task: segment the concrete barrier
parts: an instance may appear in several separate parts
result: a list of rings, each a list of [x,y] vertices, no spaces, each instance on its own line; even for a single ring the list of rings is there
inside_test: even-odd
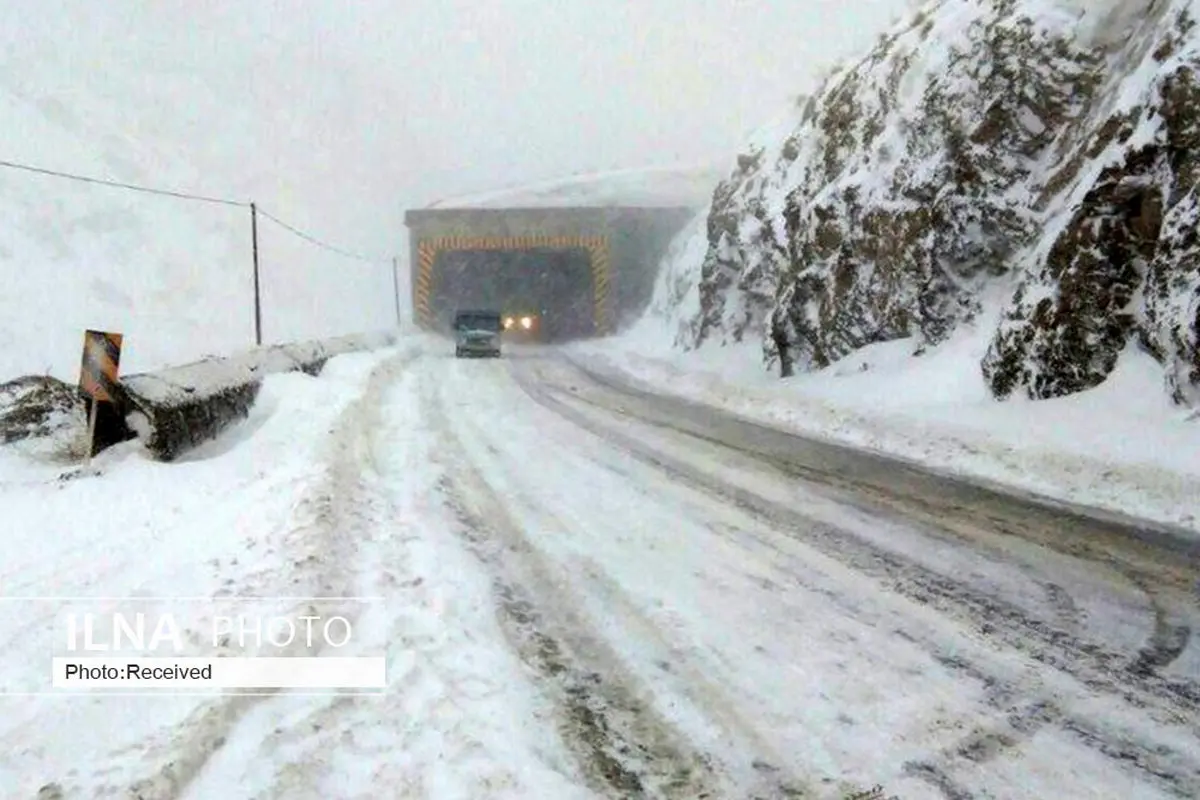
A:
[[[117,425],[125,426],[126,431],[101,431],[105,440],[121,440],[133,432],[141,438],[148,452],[159,460],[170,461],[198,444],[213,439],[230,425],[246,417],[258,394],[263,379],[270,374],[299,371],[316,376],[329,359],[341,354],[384,348],[396,343],[398,334],[393,331],[265,347],[227,357],[210,357],[197,362],[148,373],[130,375],[121,379],[117,404],[121,412]]]

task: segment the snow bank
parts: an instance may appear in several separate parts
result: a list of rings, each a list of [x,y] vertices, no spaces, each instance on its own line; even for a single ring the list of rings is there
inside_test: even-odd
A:
[[[372,372],[388,358],[388,353],[352,353],[334,358],[317,379],[300,372],[268,375],[250,418],[209,445],[170,465],[146,459],[129,443],[98,455],[95,473],[62,480],[59,469],[33,464],[0,448],[0,499],[10,523],[0,530],[0,584],[4,589],[0,634],[0,690],[8,691],[0,719],[0,781],[4,797],[182,797],[182,784],[224,736],[257,697],[174,696],[56,697],[22,694],[47,690],[55,618],[66,604],[52,598],[92,598],[100,609],[107,599],[139,597],[153,610],[171,610],[190,622],[193,608],[210,609],[224,597],[247,597],[245,612],[259,611],[254,598],[318,593],[321,561],[304,557],[309,549],[321,551],[325,532],[312,523],[312,502],[324,489],[330,431],[362,393]],[[181,605],[181,598],[211,598],[198,606]],[[226,786],[217,796],[244,794]]]
[[[267,375],[248,418],[170,464],[157,463],[126,444],[98,455],[95,472],[63,480],[55,471],[0,453],[0,501],[13,523],[1,531],[0,691],[9,691],[0,720],[0,781],[5,797],[44,798],[379,797],[589,798],[555,724],[557,712],[508,641],[497,617],[491,574],[465,545],[456,508],[445,504],[445,449],[424,398],[454,363],[438,339],[414,334],[390,350],[333,357],[317,378],[298,371]],[[216,607],[251,614],[303,596],[382,598],[351,606],[355,638],[344,655],[386,655],[388,692],[357,697],[283,692],[271,695],[37,696],[49,683],[46,658],[62,604],[46,597],[68,596],[102,601],[136,597],[138,609],[170,610],[187,623]]]
[[[126,416],[132,415],[131,425],[142,438],[148,450],[157,458],[171,460],[189,448],[213,438],[232,423],[246,417],[257,396],[264,375],[296,371],[317,375],[329,358],[346,353],[384,348],[396,343],[397,335],[389,331],[324,340],[266,347],[229,357],[216,357],[156,372],[126,377],[120,382],[126,396],[122,401]]]

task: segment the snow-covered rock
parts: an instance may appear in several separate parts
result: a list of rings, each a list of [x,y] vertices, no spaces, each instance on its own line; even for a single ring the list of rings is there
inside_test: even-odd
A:
[[[1200,269],[1196,248],[1197,43],[1192,0],[1081,3],[1077,0],[932,0],[888,34],[860,62],[834,70],[813,94],[755,137],[712,199],[700,259],[694,241],[675,250],[686,261],[665,267],[655,313],[675,317],[684,348],[759,338],[768,364],[786,355],[786,367],[821,368],[871,343],[911,337],[914,354],[944,341],[962,322],[976,318],[986,297],[1010,295],[980,367],[994,395],[1060,396],[1095,386],[1109,374],[1129,341],[1137,341],[1160,361],[1174,399],[1195,402],[1200,376]]]
[[[1191,15],[1193,2],[1130,2],[1113,31],[1121,46],[1111,47],[1088,111],[1060,133],[1049,162],[1056,169],[1042,173],[1041,199],[1044,204],[1062,186],[1061,211],[1048,217],[1045,230],[1023,273],[1011,307],[983,364],[994,391],[1003,397],[1019,387],[1034,397],[1055,396],[1093,387],[1108,377],[1127,341],[1134,337],[1164,364],[1168,387],[1178,401],[1196,401],[1200,370],[1197,330],[1200,323],[1200,263],[1196,237],[1197,213],[1196,185],[1200,172],[1195,153],[1200,142],[1200,86],[1197,82],[1200,46]]]
[[[0,385],[0,446],[18,443],[43,455],[66,457],[80,453],[87,443],[81,438],[86,425],[86,413],[83,395],[78,388],[49,376],[25,376]]]

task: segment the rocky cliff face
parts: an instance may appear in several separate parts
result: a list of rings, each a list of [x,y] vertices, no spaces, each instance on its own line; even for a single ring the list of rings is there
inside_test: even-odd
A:
[[[1050,170],[1039,187],[1039,205],[1045,205],[1061,193],[1059,214],[1048,215],[1039,250],[1034,251],[982,368],[994,392],[1002,397],[1019,389],[1035,397],[1051,397],[1090,388],[1107,378],[1127,342],[1133,337],[1164,365],[1167,387],[1177,401],[1194,403],[1200,380],[1200,351],[1196,337],[1200,324],[1200,254],[1196,246],[1196,185],[1200,172],[1200,99],[1198,42],[1189,3],[1159,2],[1142,3],[1143,17],[1118,29],[1122,46],[1112,49],[1102,83],[1088,112],[1060,134]]]
[[[832,75],[783,122],[753,142],[714,194],[697,281],[699,306],[680,334],[685,347],[759,337],[768,364],[783,354],[799,368],[818,368],[872,342],[911,337],[916,354],[976,315],[990,287],[1009,287],[1012,294],[980,369],[996,396],[1052,397],[1086,389],[1104,380],[1131,339],[1146,348],[1163,363],[1168,389],[1179,402],[1200,398],[1200,268],[1196,184],[1200,171],[1200,34],[1192,27],[1193,0],[1133,0],[1087,4],[1074,0],[935,0],[879,41],[865,59]]]

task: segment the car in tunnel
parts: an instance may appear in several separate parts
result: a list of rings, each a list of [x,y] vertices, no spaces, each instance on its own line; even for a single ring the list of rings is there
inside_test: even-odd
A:
[[[517,344],[553,344],[592,336],[595,330],[595,306],[593,281],[588,251],[582,248],[532,248],[520,250],[447,250],[431,262],[427,307],[435,314],[444,309],[450,320],[455,309],[493,309],[500,312],[503,342]]]
[[[497,311],[489,310],[460,310],[455,314],[453,326],[456,344],[455,356],[459,358],[468,357],[499,357],[501,353],[501,336],[503,325],[501,314]]]
[[[502,321],[503,338],[511,341],[524,342],[534,342],[541,341],[543,313],[539,310],[524,308],[518,308],[514,310],[509,310],[504,313]]]

